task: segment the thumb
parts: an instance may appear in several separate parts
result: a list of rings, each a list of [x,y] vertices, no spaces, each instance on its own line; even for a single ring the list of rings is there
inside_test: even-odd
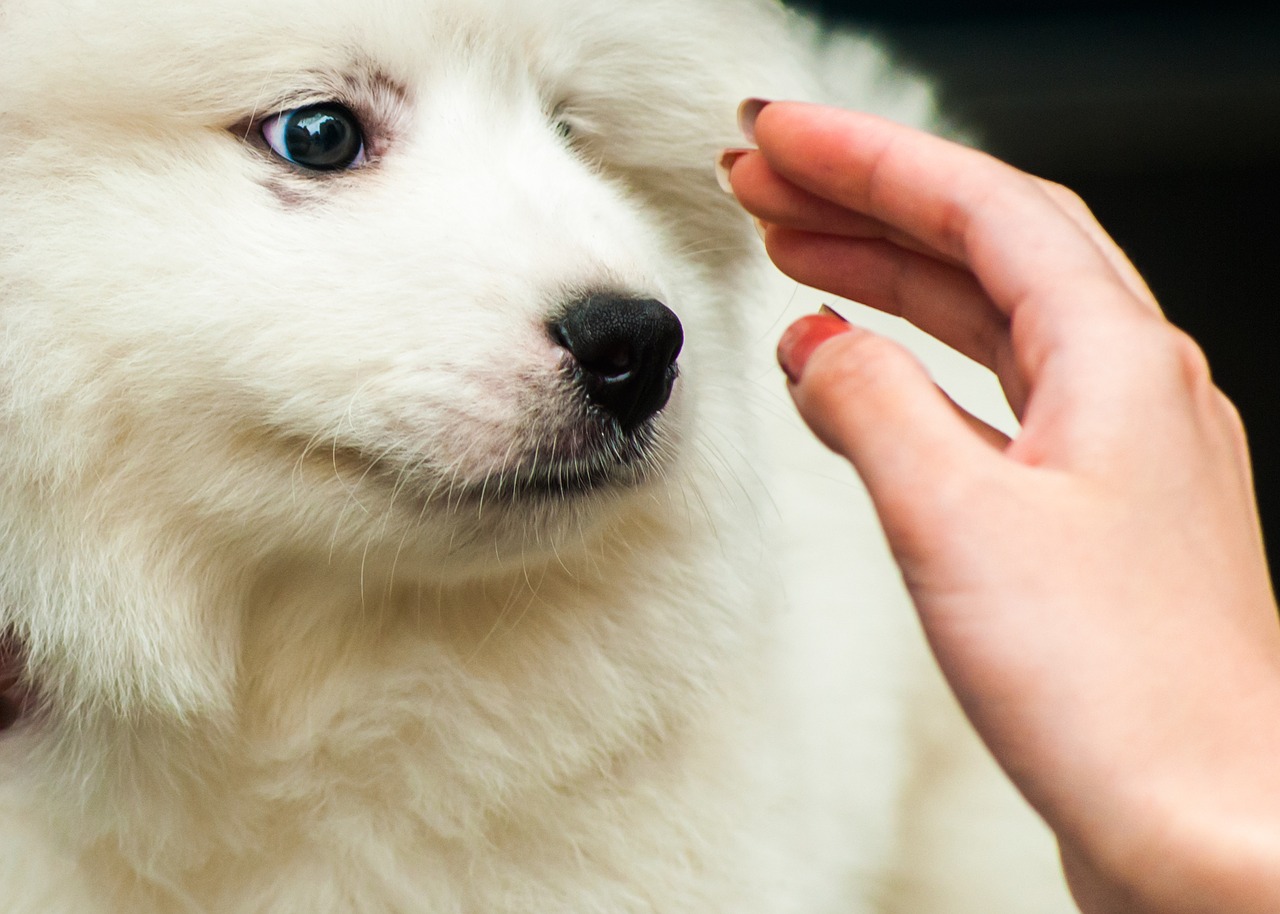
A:
[[[901,560],[919,552],[956,496],[968,492],[993,457],[993,445],[1008,440],[958,408],[933,382],[924,366],[902,346],[867,330],[852,326],[831,312],[798,319],[784,334],[778,346],[778,359],[790,381],[789,389],[802,417],[821,442],[853,463],[867,487],[894,550]]]

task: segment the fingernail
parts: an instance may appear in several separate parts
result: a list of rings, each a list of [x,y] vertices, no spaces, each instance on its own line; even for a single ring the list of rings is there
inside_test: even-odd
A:
[[[848,323],[848,319],[844,317],[826,303],[820,305],[818,312],[819,314],[831,316]]]
[[[853,331],[855,327],[833,312],[805,316],[797,320],[784,332],[777,349],[777,360],[792,385],[799,383],[806,365],[813,353],[822,343],[835,336]]]
[[[760,111],[769,104],[769,100],[758,98],[748,98],[743,101],[738,108],[737,115],[738,126],[748,143],[755,144],[755,124]]]
[[[767,241],[767,223],[760,219],[753,217],[753,224],[758,235],[763,243]]]
[[[717,182],[722,190],[726,193],[732,195],[734,194],[730,178],[730,173],[737,160],[747,153],[754,150],[734,147],[722,151],[716,161],[715,170]]]

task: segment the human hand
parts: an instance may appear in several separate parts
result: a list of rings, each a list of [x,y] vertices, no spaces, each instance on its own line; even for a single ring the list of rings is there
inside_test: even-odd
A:
[[[869,489],[937,660],[970,718],[1012,779],[1055,830],[1076,899],[1085,911],[1280,912],[1280,628],[1260,536],[1244,432],[1234,409],[1214,385],[1199,347],[1167,322],[1139,274],[1075,195],[977,152],[862,114],[802,104],[748,102],[743,117],[760,149],[725,154],[721,171],[743,206],[761,221],[769,255],[792,278],[900,316],[994,370],[1022,426],[1012,440],[963,413],[938,390],[919,363],[899,346],[829,315],[804,318],[787,330],[778,349],[798,409],[819,438],[854,464]]]

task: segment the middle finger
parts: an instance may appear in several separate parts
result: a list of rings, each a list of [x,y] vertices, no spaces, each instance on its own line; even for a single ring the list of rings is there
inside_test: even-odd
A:
[[[1006,317],[993,305],[975,278],[964,270],[883,239],[864,239],[801,231],[769,224],[766,233],[767,252],[781,270],[801,283],[833,293],[899,317],[979,363],[998,372],[1005,367],[1001,353],[1008,351],[1009,326]]]

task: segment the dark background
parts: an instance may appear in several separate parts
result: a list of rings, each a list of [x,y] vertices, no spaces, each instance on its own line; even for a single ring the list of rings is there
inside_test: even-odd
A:
[[[859,0],[797,0],[792,6],[880,34],[901,61],[936,79],[944,108],[987,149],[1025,169],[1064,183],[1080,193],[1144,274],[1172,321],[1196,337],[1207,351],[1217,382],[1242,411],[1250,437],[1261,509],[1273,568],[1280,572],[1280,426],[1274,406],[1277,368],[1275,317],[1280,302],[1280,13],[1253,10],[1244,4],[1218,3],[1210,13],[1203,5],[1169,3],[923,2],[894,4],[893,12]]]

